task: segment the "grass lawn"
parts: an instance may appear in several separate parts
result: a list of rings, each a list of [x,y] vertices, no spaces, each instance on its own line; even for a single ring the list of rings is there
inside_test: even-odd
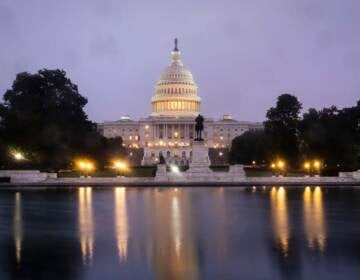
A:
[[[155,175],[156,167],[131,167],[130,170],[126,171],[123,175],[127,177],[154,177]],[[106,169],[104,170],[98,170],[89,174],[93,177],[114,177],[118,175],[119,175],[115,170],[111,169]],[[58,173],[58,176],[63,178],[67,177],[69,178],[80,177],[81,173],[78,171],[63,171]]]

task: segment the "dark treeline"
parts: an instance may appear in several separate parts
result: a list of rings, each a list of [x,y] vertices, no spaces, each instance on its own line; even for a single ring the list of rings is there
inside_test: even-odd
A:
[[[230,154],[230,158],[233,163],[249,164],[254,161],[268,165],[271,162],[277,159],[284,159],[293,168],[301,168],[303,162],[307,160],[318,159],[322,160],[325,168],[324,171],[330,173],[339,170],[354,170],[360,168],[360,100],[354,107],[339,109],[334,106],[320,110],[310,109],[301,115],[302,105],[295,96],[287,94],[279,95],[276,105],[268,110],[266,115],[267,119],[264,123],[264,131],[249,131],[234,139]]]
[[[76,157],[91,157],[96,160],[99,166],[106,165],[110,157],[124,155],[121,138],[107,139],[98,133],[95,123],[90,121],[83,109],[87,103],[87,99],[79,94],[78,87],[67,78],[65,72],[60,70],[48,70],[44,69],[35,74],[23,73],[18,74],[11,88],[5,92],[2,103],[0,103],[0,164],[2,168],[38,168],[44,170],[57,170],[69,167]],[[17,161],[14,157],[14,153],[23,153],[25,160]]]

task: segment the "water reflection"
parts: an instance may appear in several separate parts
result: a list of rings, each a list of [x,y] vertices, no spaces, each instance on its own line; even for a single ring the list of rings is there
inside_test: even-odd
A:
[[[326,242],[326,226],[324,212],[322,190],[320,187],[317,187],[312,191],[310,187],[306,187],[303,194],[303,204],[304,224],[305,232],[308,244],[308,247],[312,250],[317,248],[321,251],[325,250]]]
[[[152,225],[152,239],[153,237],[152,256],[153,264],[156,276],[156,279],[188,279],[186,280],[198,279],[198,264],[195,252],[195,244],[193,238],[191,214],[191,205],[190,200],[187,194],[181,190],[171,189],[162,192],[155,190],[153,193],[153,212],[151,213]]]
[[[83,264],[92,264],[94,249],[94,230],[93,221],[92,198],[92,191],[91,187],[80,187],[78,190],[79,207],[78,210],[78,218],[80,241],[82,256],[83,260]]]
[[[21,198],[21,194],[18,192],[16,192],[15,197],[14,221],[14,234],[15,250],[16,260],[17,264],[20,264],[21,260],[22,249],[23,235],[23,224],[22,213]]]
[[[273,228],[276,241],[280,246],[282,254],[286,257],[288,255],[289,247],[289,224],[287,204],[286,192],[285,188],[281,187],[277,188],[273,187],[270,194],[271,204],[271,212]]]
[[[128,243],[129,234],[128,225],[128,218],[126,202],[126,188],[122,187],[116,187],[115,190],[115,235],[117,243],[118,255],[121,262],[126,261],[127,257]]]

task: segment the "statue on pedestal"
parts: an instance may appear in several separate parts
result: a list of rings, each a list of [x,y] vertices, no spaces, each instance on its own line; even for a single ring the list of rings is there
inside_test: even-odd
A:
[[[159,159],[159,164],[166,164],[166,162],[164,157],[161,153]]]
[[[196,134],[195,141],[203,141],[202,136],[202,132],[204,128],[204,123],[203,125],[204,119],[204,117],[203,116],[199,114],[196,118],[195,121],[195,128]]]

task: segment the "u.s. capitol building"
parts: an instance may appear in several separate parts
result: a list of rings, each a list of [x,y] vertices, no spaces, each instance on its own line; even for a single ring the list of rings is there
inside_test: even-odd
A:
[[[195,82],[192,74],[183,64],[181,60],[181,53],[178,48],[175,38],[175,47],[171,53],[172,59],[171,65],[166,67],[155,87],[155,93],[151,100],[152,114],[148,117],[136,121],[127,116],[121,118],[121,120],[105,122],[98,125],[100,131],[106,138],[119,137],[123,138],[123,146],[128,148],[130,158],[137,156],[137,160],[133,160],[134,164],[151,165],[158,163],[161,153],[168,163],[175,163],[181,165],[187,165],[192,158],[192,147],[195,131],[195,118],[201,113],[201,99],[198,93],[198,87]],[[211,160],[222,163],[234,138],[249,130],[263,129],[263,124],[235,120],[229,115],[224,115],[220,121],[205,117],[203,136],[206,145],[209,149]]]

